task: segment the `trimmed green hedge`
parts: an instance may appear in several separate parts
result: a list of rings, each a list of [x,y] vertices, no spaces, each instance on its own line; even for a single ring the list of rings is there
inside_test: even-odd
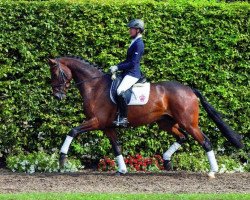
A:
[[[124,59],[130,41],[126,24],[131,18],[141,18],[145,20],[146,30],[144,38],[145,44],[145,54],[142,64],[142,70],[151,81],[168,80],[177,80],[184,84],[199,88],[214,107],[223,114],[225,120],[238,132],[243,135],[247,152],[250,148],[249,127],[250,105],[249,79],[250,61],[250,5],[246,3],[211,3],[202,1],[192,2],[164,2],[144,1],[137,3],[108,2],[98,3],[91,1],[36,1],[30,2],[16,1],[0,1],[0,128],[0,152],[5,156],[10,153],[37,151],[43,149],[49,152],[59,148],[67,133],[71,128],[78,125],[83,119],[81,100],[78,92],[74,87],[70,90],[66,101],[58,102],[51,96],[50,76],[46,58],[62,55],[78,55],[98,64],[106,71],[110,65],[115,64]],[[175,140],[169,134],[159,131],[156,126],[144,127],[122,131],[119,137],[123,143],[124,154],[140,153],[145,156],[163,152]],[[78,156],[85,155],[101,157],[112,152],[109,142],[100,130],[82,135],[73,143],[71,154]],[[205,112],[201,110],[200,124],[202,129],[211,139],[215,147],[222,152],[224,147],[229,154],[234,151],[215,127],[214,123],[209,120]],[[203,151],[191,138],[188,143],[184,146],[183,151]]]

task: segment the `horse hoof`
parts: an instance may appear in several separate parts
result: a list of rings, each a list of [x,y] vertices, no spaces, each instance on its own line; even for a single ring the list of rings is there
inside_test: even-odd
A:
[[[65,164],[67,160],[67,155],[63,153],[61,153],[59,159],[59,163],[60,169],[64,168]]]
[[[174,169],[173,168],[172,164],[170,160],[164,160],[163,164],[164,168],[166,171],[170,171]]]
[[[117,171],[115,174],[115,176],[124,176],[126,172],[124,173]]]
[[[208,174],[208,178],[211,179],[215,179],[215,172],[209,172]]]

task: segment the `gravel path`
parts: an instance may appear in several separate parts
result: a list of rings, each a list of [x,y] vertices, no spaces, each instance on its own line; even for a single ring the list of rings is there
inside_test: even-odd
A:
[[[206,174],[200,173],[190,173],[181,171],[175,172],[153,173],[134,173],[123,176],[115,176],[114,173],[106,173],[86,170],[81,172],[64,174],[58,173],[45,173],[41,174],[37,173],[30,175],[23,173],[14,173],[4,169],[0,169],[0,193],[38,192],[93,192],[130,193],[250,193],[250,173],[218,174],[216,178],[211,180],[207,178]]]

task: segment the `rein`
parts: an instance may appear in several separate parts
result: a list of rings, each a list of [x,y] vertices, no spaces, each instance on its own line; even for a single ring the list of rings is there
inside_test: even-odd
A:
[[[82,83],[91,81],[95,79],[101,78],[109,74],[105,74],[100,76],[90,78],[86,80],[84,80],[74,84],[76,86],[82,84]]]

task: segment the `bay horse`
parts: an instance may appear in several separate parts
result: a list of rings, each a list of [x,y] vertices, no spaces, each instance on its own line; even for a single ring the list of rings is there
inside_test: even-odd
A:
[[[176,82],[167,82],[151,83],[149,100],[147,104],[140,106],[129,106],[128,111],[128,115],[129,127],[136,127],[153,123],[157,123],[160,129],[171,133],[175,136],[176,141],[163,155],[165,169],[168,170],[171,168],[171,155],[185,142],[188,135],[190,135],[203,147],[207,154],[210,165],[209,177],[214,178],[217,171],[218,173],[218,167],[211,143],[207,136],[201,131],[198,124],[199,112],[199,103],[198,98],[210,117],[216,124],[218,128],[229,141],[237,148],[242,148],[241,136],[234,132],[221,118],[217,112],[205,99],[198,90],[189,87]],[[125,174],[127,171],[118,141],[116,128],[113,124],[117,113],[117,106],[110,100],[110,89],[112,81],[111,76],[103,72],[85,60],[78,57],[65,56],[48,60],[50,68],[51,78],[51,83],[53,94],[57,99],[61,100],[66,97],[66,93],[69,87],[72,79],[79,90],[83,100],[84,112],[86,119],[78,126],[70,130],[61,148],[59,162],[62,167],[66,160],[69,147],[74,137],[86,132],[96,130],[100,130],[104,132],[110,140],[118,165],[118,174]]]

